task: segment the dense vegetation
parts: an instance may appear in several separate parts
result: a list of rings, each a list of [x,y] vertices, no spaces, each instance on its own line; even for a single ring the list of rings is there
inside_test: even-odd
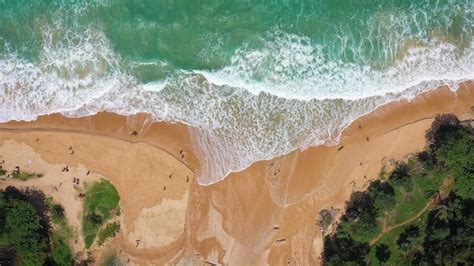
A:
[[[373,181],[365,192],[354,192],[347,204],[345,214],[341,217],[341,222],[332,235],[326,236],[324,243],[324,262],[329,265],[410,265],[474,265],[474,130],[467,124],[463,125],[454,115],[438,115],[426,135],[427,147],[425,151],[411,158],[406,162],[398,162],[393,171],[381,180]]]
[[[99,234],[99,239],[98,244],[101,245],[107,237],[113,236],[118,232],[120,227],[118,223],[108,223],[114,216],[119,215],[119,206],[118,206],[120,198],[118,193],[114,186],[109,181],[103,180],[102,181],[95,183],[87,189],[84,204],[83,227],[83,231],[85,238],[85,243],[87,248],[90,248]]]
[[[17,264],[30,265],[41,265],[45,264],[54,265],[71,265],[73,261],[72,253],[68,245],[68,240],[70,236],[68,228],[64,218],[64,210],[62,206],[53,204],[51,200],[46,200],[43,193],[39,191],[28,189],[24,191],[20,191],[13,187],[7,187],[4,191],[0,191],[0,265],[13,265]],[[57,211],[62,209],[62,213]]]

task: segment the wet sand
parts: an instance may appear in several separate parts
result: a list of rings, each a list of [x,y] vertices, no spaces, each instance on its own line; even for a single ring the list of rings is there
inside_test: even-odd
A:
[[[322,249],[321,230],[316,226],[319,211],[325,208],[342,209],[352,191],[364,189],[369,181],[377,178],[383,166],[389,167],[392,160],[402,159],[409,154],[422,150],[425,144],[424,135],[436,113],[454,113],[463,119],[474,118],[474,82],[465,82],[456,94],[443,87],[422,95],[411,101],[402,101],[391,103],[356,121],[344,131],[341,143],[336,146],[317,146],[266,161],[257,162],[244,171],[232,174],[219,183],[203,187],[196,183],[195,173],[199,173],[199,159],[195,155],[188,127],[180,124],[152,123],[149,115],[143,114],[126,117],[109,113],[101,113],[93,116],[73,119],[56,114],[42,117],[32,122],[8,122],[0,125],[0,146],[13,139],[18,147],[15,152],[21,155],[30,149],[48,164],[66,164],[76,167],[83,167],[108,179],[116,186],[121,196],[122,231],[107,247],[122,251],[119,255],[138,264],[192,262],[205,262],[235,265],[287,264],[316,265]],[[71,145],[75,151],[72,156],[68,150]],[[135,242],[139,237],[141,243],[137,248]]]

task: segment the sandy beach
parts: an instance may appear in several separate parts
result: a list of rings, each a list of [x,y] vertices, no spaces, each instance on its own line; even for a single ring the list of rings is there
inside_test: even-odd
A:
[[[207,263],[235,265],[316,265],[322,250],[322,234],[317,222],[321,209],[342,210],[352,191],[364,189],[369,182],[378,178],[383,167],[390,168],[392,162],[422,150],[425,145],[424,135],[437,113],[454,113],[461,119],[474,119],[474,82],[469,81],[461,84],[457,92],[441,87],[418,96],[412,101],[401,100],[379,108],[372,113],[356,120],[343,133],[341,142],[335,146],[317,146],[266,161],[257,162],[244,171],[229,175],[225,180],[209,186],[198,186],[196,179],[200,164],[187,126],[182,124],[153,123],[149,114],[140,114],[126,117],[111,113],[100,113],[89,117],[67,118],[59,114],[43,116],[32,122],[11,122],[0,124],[0,154],[5,161],[4,168],[12,170],[17,164],[45,174],[44,178],[25,181],[12,180],[0,181],[1,188],[11,185],[34,186],[43,190],[65,206],[68,219],[76,230],[80,230],[80,202],[70,184],[73,174],[88,182],[103,178],[111,181],[120,194],[121,230],[118,236],[101,248],[95,247],[94,251],[99,259],[103,252],[112,249],[126,261],[138,265],[186,264],[193,263],[200,265]],[[59,170],[67,164],[73,170],[66,174]],[[80,243],[73,248],[77,251],[83,247]],[[54,189],[62,182],[61,189]],[[93,174],[86,176],[87,170]]]

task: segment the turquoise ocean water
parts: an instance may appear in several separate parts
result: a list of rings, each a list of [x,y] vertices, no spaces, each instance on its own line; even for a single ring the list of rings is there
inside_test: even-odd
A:
[[[38,115],[60,112],[69,116],[82,116],[104,111],[128,114],[150,111],[156,120],[187,123],[193,126],[191,130],[202,164],[199,182],[205,185],[220,180],[230,172],[241,170],[257,160],[267,159],[312,145],[336,143],[341,132],[351,121],[383,104],[402,98],[411,98],[440,84],[449,84],[454,90],[459,81],[474,78],[474,0],[409,1],[397,0],[307,0],[279,1],[121,0],[70,1],[62,0],[0,0],[0,121],[35,119]]]

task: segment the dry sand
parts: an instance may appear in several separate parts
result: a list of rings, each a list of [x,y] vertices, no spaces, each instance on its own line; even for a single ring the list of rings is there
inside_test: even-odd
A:
[[[116,249],[124,259],[138,264],[191,263],[203,264],[207,262],[235,265],[281,265],[291,263],[303,265],[316,265],[322,248],[322,233],[316,224],[319,211],[325,208],[342,209],[352,191],[363,189],[369,181],[377,178],[383,165],[389,165],[391,160],[403,159],[408,154],[422,150],[425,144],[424,134],[436,113],[452,112],[463,118],[474,118],[474,82],[465,82],[456,94],[443,87],[419,96],[415,100],[391,103],[356,121],[345,131],[340,145],[312,147],[304,151],[296,151],[269,161],[258,162],[242,172],[232,174],[223,181],[205,188],[196,184],[194,173],[199,172],[199,161],[194,154],[189,130],[181,124],[151,123],[148,115],[143,114],[127,117],[106,113],[84,118],[72,119],[57,115],[44,116],[33,122],[11,122],[0,125],[0,155],[6,151],[25,159],[27,153],[34,154],[50,166],[67,164],[80,169],[87,169],[110,180],[117,188],[121,197],[122,231],[107,247]],[[66,149],[73,145],[75,153],[71,156]],[[19,148],[12,153],[12,139]],[[140,237],[140,245],[136,247],[135,242]],[[40,186],[41,178],[34,185]]]

